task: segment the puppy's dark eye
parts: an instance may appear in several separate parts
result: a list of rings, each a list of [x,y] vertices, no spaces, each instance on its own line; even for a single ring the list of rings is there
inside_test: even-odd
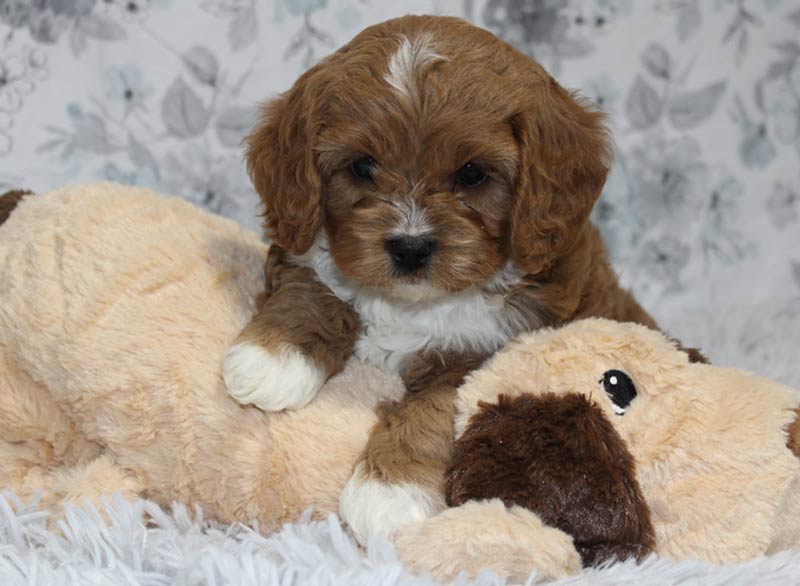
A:
[[[619,370],[609,370],[604,373],[602,381],[605,390],[612,402],[615,413],[619,415],[624,414],[631,402],[637,395],[636,389],[630,377],[625,373]]]
[[[475,187],[485,182],[488,177],[488,174],[472,162],[469,162],[455,173],[454,180],[455,184],[459,184],[469,188],[470,187]]]
[[[364,157],[354,161],[349,166],[351,174],[357,179],[364,181],[373,181],[373,173],[375,165],[375,160],[371,157]]]

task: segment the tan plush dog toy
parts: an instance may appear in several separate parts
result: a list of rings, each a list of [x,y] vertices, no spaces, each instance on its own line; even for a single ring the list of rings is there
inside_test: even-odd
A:
[[[113,491],[166,504],[175,500],[199,506],[221,522],[258,520],[262,529],[273,530],[312,506],[319,515],[337,511],[339,495],[368,436],[378,401],[399,398],[400,380],[355,362],[327,384],[311,404],[300,411],[268,414],[236,403],[226,393],[220,372],[223,354],[256,307],[267,248],[255,235],[178,199],[108,183],[68,188],[40,196],[0,197],[0,487],[9,486],[24,498],[41,489],[45,508]],[[797,426],[792,427],[800,397],[783,386],[734,370],[692,364],[659,334],[636,326],[589,320],[522,338],[472,376],[461,392],[456,456],[447,482],[452,507],[424,521],[403,527],[392,536],[400,557],[411,569],[429,571],[442,580],[488,568],[513,580],[524,580],[533,569],[544,579],[575,574],[584,563],[654,551],[672,556],[730,561],[797,544],[799,513],[797,472]]]
[[[144,496],[164,505],[176,500],[198,506],[221,522],[256,520],[265,532],[296,519],[311,506],[319,517],[338,510],[339,496],[368,437],[378,401],[398,398],[404,389],[399,379],[355,362],[326,384],[312,403],[299,411],[268,414],[230,399],[221,378],[222,355],[253,313],[262,286],[267,247],[256,235],[180,200],[144,190],[105,183],[67,188],[39,196],[0,196],[0,489],[9,486],[24,500],[41,490],[41,506],[56,512],[63,501],[97,500],[104,493],[119,491],[131,498]],[[543,577],[558,577],[581,567],[566,533],[542,527],[534,513],[493,503],[469,504],[399,533],[398,554],[413,570],[429,570],[440,580],[490,567],[499,574],[524,578],[535,567]],[[428,561],[419,552],[443,551],[442,532],[463,557]]]
[[[632,556],[640,558],[651,552],[678,559],[693,558],[718,563],[740,562],[762,554],[800,547],[800,393],[745,371],[693,363],[661,334],[638,325],[589,318],[555,330],[529,334],[512,343],[474,375],[459,390],[456,449],[447,480],[448,503],[455,506],[473,499],[498,498],[533,511],[548,525],[570,534],[585,566]]]

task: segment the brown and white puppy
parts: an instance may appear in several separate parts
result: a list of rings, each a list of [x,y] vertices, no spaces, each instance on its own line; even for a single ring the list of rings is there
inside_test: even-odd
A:
[[[302,408],[351,355],[400,372],[409,391],[403,402],[386,406],[341,500],[341,514],[360,540],[430,514],[444,506],[442,480],[451,445],[454,391],[466,374],[518,333],[593,315],[656,326],[628,292],[620,288],[596,229],[587,220],[610,166],[610,145],[602,115],[576,95],[565,90],[536,63],[486,31],[454,17],[408,16],[372,26],[300,77],[291,89],[266,105],[261,122],[247,140],[247,166],[265,207],[266,230],[273,243],[267,265],[267,288],[255,316],[225,356],[225,383],[236,400],[268,410]]]

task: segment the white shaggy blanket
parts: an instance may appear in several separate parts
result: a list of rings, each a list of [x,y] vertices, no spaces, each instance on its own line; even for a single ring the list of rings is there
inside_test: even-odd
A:
[[[386,541],[374,541],[365,553],[360,551],[332,514],[326,521],[311,522],[308,516],[270,536],[261,535],[256,528],[239,525],[225,526],[203,519],[201,513],[176,504],[170,513],[147,501],[127,502],[117,495],[103,502],[103,515],[90,505],[65,507],[56,531],[48,531],[45,520],[51,513],[37,509],[36,503],[24,504],[8,491],[0,493],[0,582],[1,586],[116,585],[159,586],[175,584],[187,586],[258,585],[437,585],[429,576],[416,576],[405,570]],[[720,567],[694,561],[674,562],[652,556],[641,564],[621,563],[554,583],[560,585],[626,586],[687,585],[714,586],[756,584],[760,586],[800,584],[800,553],[787,552],[739,565]],[[465,578],[456,583],[486,586],[505,583],[487,572],[472,581]],[[534,574],[527,583],[537,583]]]

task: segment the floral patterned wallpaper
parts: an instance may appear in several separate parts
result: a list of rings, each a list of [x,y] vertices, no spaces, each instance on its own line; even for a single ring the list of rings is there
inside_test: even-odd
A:
[[[254,119],[257,103],[287,88],[302,70],[373,22],[406,13],[456,14],[488,28],[543,63],[566,87],[579,88],[609,113],[616,140],[616,165],[593,216],[602,229],[622,279],[666,328],[686,342],[702,346],[715,362],[741,366],[800,386],[800,2],[793,0],[414,0],[399,2],[377,0],[0,0],[0,187],[25,186],[42,191],[75,181],[110,179],[176,194],[256,228],[256,199],[242,166],[240,141]]]

